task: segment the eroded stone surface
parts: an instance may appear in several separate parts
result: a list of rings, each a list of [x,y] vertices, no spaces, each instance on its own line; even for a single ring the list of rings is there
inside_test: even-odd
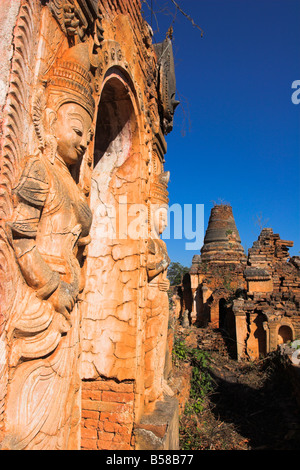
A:
[[[135,449],[133,429],[148,408],[154,409],[158,399],[171,392],[164,380],[165,357],[172,343],[167,331],[168,309],[166,270],[169,262],[166,246],[159,237],[165,227],[155,214],[163,214],[165,209],[153,210],[151,205],[165,203],[168,179],[164,171],[165,134],[171,130],[176,102],[174,98],[175,83],[173,59],[170,40],[153,47],[151,29],[141,16],[139,1],[87,1],[81,2],[24,0],[20,6],[5,4],[3,20],[9,22],[2,34],[13,36],[3,68],[3,114],[1,148],[1,191],[0,196],[1,226],[1,278],[0,355],[1,373],[0,396],[0,428],[2,448],[27,449]],[[167,48],[168,52],[163,62],[159,54]]]

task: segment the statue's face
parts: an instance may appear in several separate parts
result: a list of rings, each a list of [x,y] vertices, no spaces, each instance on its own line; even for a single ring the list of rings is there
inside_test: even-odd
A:
[[[57,154],[63,159],[67,165],[71,165],[77,163],[83,156],[91,139],[91,127],[92,121],[88,112],[78,104],[72,103],[66,103],[60,107],[57,113],[57,119],[54,125],[54,134],[57,140]]]
[[[163,232],[166,228],[168,223],[168,212],[166,207],[159,207],[155,212],[154,219],[155,229],[156,231],[159,235],[163,233]]]

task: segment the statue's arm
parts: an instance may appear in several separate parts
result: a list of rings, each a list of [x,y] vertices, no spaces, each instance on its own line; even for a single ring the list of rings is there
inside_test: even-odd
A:
[[[51,301],[55,309],[66,316],[70,312],[74,305],[76,297],[70,285],[60,279],[59,273],[53,271],[43,258],[36,245],[36,238],[41,214],[46,201],[49,189],[48,177],[43,164],[37,157],[33,157],[26,164],[18,185],[15,189],[15,196],[17,197],[18,203],[14,211],[12,220],[9,224],[11,229],[12,239],[12,243],[21,272],[27,284],[36,291],[36,295],[41,299]]]
[[[155,243],[151,238],[148,243],[148,260],[147,267],[148,277],[150,280],[166,270],[170,264],[170,260],[167,253],[167,251],[165,248],[163,255],[162,254],[158,254],[155,245]]]
[[[18,202],[14,211],[10,225],[12,237],[12,244],[23,276],[28,285],[37,291],[37,295],[42,299],[46,299],[55,291],[59,284],[60,280],[59,274],[51,270],[51,269],[43,259],[36,246],[36,239],[40,217],[46,200],[49,188],[46,171],[41,161],[36,157],[31,157],[27,162],[24,169],[18,184],[14,191],[16,197]]]
[[[15,230],[15,225],[17,224],[11,223],[12,235],[12,244],[23,276],[27,284],[35,290],[38,297],[42,299],[47,299],[58,287],[60,280],[59,274],[51,270],[51,269],[41,256],[36,246],[36,241],[33,233],[31,234],[32,238],[28,238],[18,231]],[[18,205],[18,224],[22,221],[23,225],[26,226],[28,219],[21,219],[23,203]],[[36,212],[35,208],[26,207],[26,214],[36,216]]]

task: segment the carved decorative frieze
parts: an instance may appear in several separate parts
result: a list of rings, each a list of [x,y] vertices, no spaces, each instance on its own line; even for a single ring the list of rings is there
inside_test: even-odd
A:
[[[2,125],[0,167],[0,272],[1,276],[0,289],[0,440],[3,421],[5,415],[4,410],[9,374],[8,346],[9,336],[7,324],[14,310],[18,297],[18,288],[21,278],[16,261],[14,251],[11,245],[11,234],[6,222],[10,219],[14,209],[14,201],[12,192],[20,173],[24,156],[28,148],[29,122],[29,115],[31,92],[27,84],[32,80],[36,47],[35,39],[39,25],[36,20],[40,10],[39,2],[32,0],[21,2],[13,34],[12,42],[14,53],[11,61],[10,80],[6,102],[3,112],[5,117]]]
[[[58,22],[62,30],[67,36],[69,38],[71,45],[78,41],[82,42],[86,41],[88,37],[92,37],[94,41],[95,46],[99,46],[103,40],[103,31],[101,23],[102,17],[99,11],[98,2],[97,0],[50,0],[49,5],[50,10]]]

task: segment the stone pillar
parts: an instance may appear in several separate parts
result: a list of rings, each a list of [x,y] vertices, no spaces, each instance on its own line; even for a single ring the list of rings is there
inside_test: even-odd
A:
[[[246,341],[248,333],[247,326],[247,321],[245,312],[241,311],[237,311],[239,312],[234,312],[235,316],[236,332],[237,356],[238,361],[239,360],[245,357],[245,353]]]
[[[0,188],[0,448],[17,450],[80,450],[80,437],[84,449],[135,449],[133,428],[143,415],[145,403],[146,347],[155,349],[155,358],[149,362],[156,381],[152,388],[153,403],[167,392],[164,376],[164,357],[172,342],[168,335],[167,251],[159,236],[149,252],[148,232],[142,233],[147,224],[148,202],[157,192],[150,184],[150,175],[161,175],[166,151],[165,136],[172,130],[174,112],[178,102],[174,99],[176,90],[172,44],[168,37],[163,43],[153,45],[151,28],[142,17],[140,0],[109,2],[105,0],[21,0],[1,0],[0,40],[2,52],[0,68],[0,151],[1,157]],[[148,271],[151,254],[157,255],[156,265],[163,263],[163,270],[156,273],[157,286],[149,286]],[[176,436],[178,420],[175,399],[170,422]],[[161,146],[161,158],[154,160],[155,146]],[[174,445],[166,437],[164,448]],[[152,299],[147,296],[152,288]]]
[[[192,297],[192,303],[191,320],[195,322],[197,318],[197,308],[196,301],[197,289],[199,284],[198,279],[198,275],[192,274],[190,274],[191,283]]]
[[[219,299],[217,298],[218,299],[214,299],[213,303],[211,304],[210,311],[210,321],[211,325],[215,328],[219,328]]]
[[[236,334],[237,355],[237,359],[239,360],[245,357],[246,340],[247,340],[248,333],[246,313],[243,309],[244,303],[244,299],[238,299],[233,302],[233,307],[232,309],[235,316]]]
[[[270,331],[269,324],[267,321],[263,323],[263,327],[266,333],[266,353],[267,355],[270,351]]]
[[[270,321],[272,322],[269,322],[269,352],[275,351],[277,349],[278,341],[278,323],[273,321],[274,322]]]

